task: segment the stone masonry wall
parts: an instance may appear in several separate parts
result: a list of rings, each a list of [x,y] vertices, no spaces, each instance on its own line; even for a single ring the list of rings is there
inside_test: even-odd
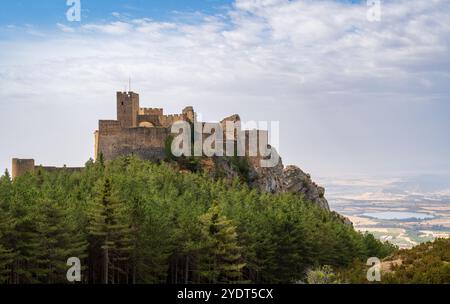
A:
[[[135,128],[123,129],[119,132],[104,134],[100,133],[98,144],[99,145],[98,152],[103,154],[104,160],[109,161],[121,156],[131,155],[135,155],[142,159],[156,161],[164,159],[165,155],[165,142],[169,134],[169,130],[161,127],[144,128]]]
[[[34,159],[20,159],[14,158],[12,161],[12,178],[15,178],[24,174],[28,172],[32,172],[34,171],[35,163]]]

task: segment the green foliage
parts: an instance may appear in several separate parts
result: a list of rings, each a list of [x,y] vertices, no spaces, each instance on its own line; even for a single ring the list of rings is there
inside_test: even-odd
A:
[[[132,250],[131,233],[131,225],[124,210],[125,205],[119,203],[112,197],[110,180],[107,178],[100,183],[98,197],[93,203],[89,210],[89,218],[88,231],[91,237],[91,252],[97,251],[98,255],[102,256],[100,265],[103,265],[103,271],[102,282],[106,284],[110,282],[115,283],[126,282],[129,255]]]
[[[166,138],[164,147],[165,157],[165,161],[169,162],[170,161],[175,161],[176,159],[172,152],[172,144],[174,139],[172,135],[170,135]]]
[[[218,204],[213,204],[209,210],[204,214],[200,216],[201,230],[201,240],[202,246],[200,254],[200,277],[208,283],[222,283],[237,282],[241,277],[241,271],[245,265],[242,261],[241,250],[243,249],[238,245],[236,227],[222,213]]]
[[[334,272],[331,266],[327,265],[326,265],[322,267],[317,268],[319,269],[309,270],[307,273],[307,283],[310,284],[340,284],[341,282],[338,278],[338,277]]]
[[[382,261],[381,284],[448,284],[450,281],[450,239],[438,239],[434,241],[421,244],[411,249],[407,249],[397,250]],[[353,263],[340,270],[340,277],[345,281],[351,283],[368,283],[366,276],[367,271],[369,267],[365,265],[364,261],[354,261]],[[373,253],[380,249],[379,244],[372,236],[368,234],[365,239],[366,245],[374,257]],[[386,244],[379,252],[386,253],[390,246]]]
[[[421,244],[409,250],[401,250],[389,260],[395,260],[402,262],[393,266],[392,271],[384,275],[382,281],[384,283],[407,284],[446,284],[450,283],[450,239],[438,239],[433,242],[429,242]]]
[[[250,165],[247,157],[241,157],[234,155],[236,156],[229,157],[229,161],[232,168],[236,170],[244,182],[249,182],[250,176],[249,178],[250,169]]]
[[[83,266],[82,278],[84,283],[205,283],[212,282],[291,283],[305,279],[307,270],[322,265],[329,265],[336,269],[345,267],[371,256],[383,257],[392,253],[392,248],[356,231],[329,213],[292,194],[261,194],[238,181],[215,180],[200,173],[181,173],[168,164],[156,164],[130,157],[104,163],[100,158],[98,162],[88,161],[82,172],[47,172],[40,170],[35,174],[27,174],[11,181],[7,174],[0,179],[0,281],[7,283],[65,283],[66,260],[70,257],[79,257]]]

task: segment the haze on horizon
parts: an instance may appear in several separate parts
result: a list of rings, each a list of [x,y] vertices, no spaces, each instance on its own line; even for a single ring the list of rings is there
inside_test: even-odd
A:
[[[189,8],[184,1],[126,1],[97,2],[82,0],[82,22],[68,22],[65,18],[67,7],[64,1],[45,1],[30,4],[23,1],[4,3],[0,17],[0,168],[10,168],[11,157],[34,158],[38,164],[80,166],[93,156],[93,134],[99,119],[115,119],[115,92],[126,89],[130,76],[132,90],[140,94],[142,107],[163,107],[168,113],[179,113],[183,107],[191,104],[204,120],[214,121],[237,112],[244,121],[280,121],[280,151],[284,164],[296,164],[316,177],[351,176],[406,176],[426,174],[450,174],[450,2],[444,0],[424,1],[418,0],[382,1],[380,22],[369,22],[366,1],[306,1],[268,0],[194,1]]]

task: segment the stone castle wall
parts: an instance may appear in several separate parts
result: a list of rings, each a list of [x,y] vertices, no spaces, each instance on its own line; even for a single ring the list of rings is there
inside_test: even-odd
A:
[[[176,114],[174,115],[166,115],[159,117],[159,122],[160,120],[161,125],[167,128],[171,127],[172,125],[173,124],[178,121],[186,121],[187,119],[185,115],[183,114]]]
[[[35,166],[35,159],[20,159],[14,158],[12,161],[12,178],[14,179],[23,175],[27,173],[33,173],[38,170],[42,170],[46,172],[54,172],[63,171],[76,172],[85,169],[81,167],[70,167],[42,166],[43,165]]]
[[[98,141],[98,151],[103,154],[103,158],[107,161],[112,160],[121,156],[134,155],[142,159],[157,161],[164,159],[165,155],[165,144],[166,140],[169,135],[169,130],[162,127],[154,127],[150,128],[139,127],[135,128],[122,129],[118,132],[102,133],[101,131]]]
[[[131,155],[135,155],[143,159],[155,161],[163,159],[165,155],[164,151],[166,141],[170,133],[170,129],[173,124],[178,121],[193,121],[195,116],[194,111],[192,107],[186,107],[181,114],[165,115],[162,108],[141,108],[139,105],[139,95],[132,92],[117,92],[117,120],[99,120],[99,129],[95,133],[95,158],[102,154],[105,161],[112,160],[120,156]]]
[[[150,115],[163,116],[163,109],[161,108],[140,108],[138,114],[141,115]]]
[[[144,115],[138,115],[137,123],[139,127],[143,123],[150,123],[152,127],[153,126],[161,126],[160,121],[160,115],[146,114]]]
[[[102,136],[114,135],[119,133],[123,130],[122,129],[120,121],[114,120],[100,120],[99,123],[99,135]]]

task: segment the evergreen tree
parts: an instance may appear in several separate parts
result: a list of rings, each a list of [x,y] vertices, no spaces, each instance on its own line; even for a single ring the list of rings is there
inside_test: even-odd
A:
[[[102,282],[105,284],[112,283],[117,283],[127,281],[128,277],[128,269],[126,261],[129,259],[130,252],[132,249],[131,245],[130,226],[126,219],[123,206],[112,198],[110,179],[106,178],[103,184],[101,192],[98,198],[94,203],[90,212],[89,232],[94,238],[93,248],[102,251],[101,263],[103,266]]]
[[[241,180],[214,180],[206,173],[180,173],[176,164],[156,164],[130,157],[104,163],[101,155],[96,162],[88,161],[84,170],[75,173],[67,170],[52,172],[41,170],[11,180],[8,171],[0,180],[0,282],[13,283],[65,283],[66,262],[69,257],[79,257],[86,268],[85,283],[220,283],[237,282],[272,283],[304,281],[307,269],[313,269],[321,265],[332,265],[336,271],[364,262],[368,256],[386,257],[396,250],[393,246],[381,243],[371,235],[362,235],[329,213],[308,202],[301,196],[290,194],[263,194],[251,189]],[[443,245],[438,254],[433,256],[432,270],[444,271],[448,258]],[[434,279],[430,272],[416,275],[418,281]]]
[[[6,249],[7,244],[5,236],[11,233],[12,225],[12,220],[10,215],[7,211],[3,209],[2,205],[0,203],[0,284],[7,282],[9,277],[14,256],[13,250]]]
[[[37,272],[40,282],[53,284],[56,283],[67,283],[66,274],[68,268],[66,264],[69,257],[76,257],[83,261],[86,256],[87,243],[83,235],[73,227],[67,219],[67,212],[55,203],[44,199],[40,204],[40,214],[38,226],[39,240],[39,247],[41,250],[38,256],[38,268]]]
[[[201,256],[200,276],[205,279],[207,283],[223,283],[238,282],[241,278],[241,271],[245,265],[242,261],[241,252],[242,248],[238,245],[237,238],[236,228],[232,223],[232,221],[227,219],[222,213],[218,205],[215,202],[208,211],[199,218],[202,225],[202,237],[203,246]]]

